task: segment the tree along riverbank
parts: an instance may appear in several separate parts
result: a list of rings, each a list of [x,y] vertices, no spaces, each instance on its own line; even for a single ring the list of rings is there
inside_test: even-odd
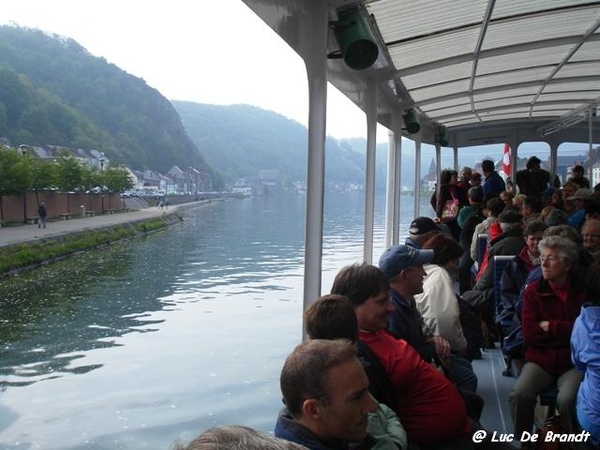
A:
[[[183,218],[179,212],[173,211],[172,213],[145,220],[118,224],[56,236],[52,236],[27,242],[4,246],[0,248],[0,277],[9,275],[72,256],[79,253],[111,244],[127,239],[144,236],[180,222]]]

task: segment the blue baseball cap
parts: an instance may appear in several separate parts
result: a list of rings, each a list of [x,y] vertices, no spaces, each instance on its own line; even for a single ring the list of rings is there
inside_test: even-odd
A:
[[[379,261],[379,267],[389,279],[395,276],[401,271],[413,266],[420,266],[433,262],[434,251],[430,249],[420,249],[406,245],[393,245],[384,252]]]

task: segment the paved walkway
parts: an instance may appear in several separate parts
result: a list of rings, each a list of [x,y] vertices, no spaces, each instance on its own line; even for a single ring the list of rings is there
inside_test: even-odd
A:
[[[93,217],[79,218],[74,218],[70,220],[58,220],[47,223],[47,228],[38,228],[38,224],[4,227],[0,227],[0,247],[14,244],[22,242],[28,242],[49,237],[62,235],[66,234],[124,223],[133,222],[149,219],[163,215],[172,213],[183,205],[178,205],[172,206],[170,204],[167,210],[153,207],[108,215],[97,215]]]

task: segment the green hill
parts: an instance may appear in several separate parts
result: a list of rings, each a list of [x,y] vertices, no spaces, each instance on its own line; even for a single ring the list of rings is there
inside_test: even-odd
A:
[[[138,169],[148,168],[165,173],[174,165],[202,167],[205,163],[202,156],[189,138],[170,102],[156,90],[148,86],[144,80],[130,75],[104,59],[92,55],[73,40],[31,29],[0,25],[0,135],[8,138],[14,146],[23,143],[34,145],[50,144],[78,148],[96,149],[104,152],[110,159]]]
[[[245,177],[256,177],[260,169],[279,170],[288,181],[306,180],[307,164],[308,138],[306,127],[277,113],[246,105],[217,106],[178,101],[172,101],[190,137],[211,166],[229,180]],[[353,182],[362,183],[364,178],[365,157],[349,146],[342,145],[337,140],[328,138],[326,144],[326,178],[332,182]]]
[[[151,169],[165,174],[174,164],[183,168],[191,166],[210,172],[216,180],[231,181],[245,177],[256,177],[260,170],[278,170],[285,181],[306,180],[308,136],[306,127],[277,113],[246,105],[216,106],[168,100],[143,80],[129,74],[102,58],[94,56],[72,39],[46,33],[39,30],[0,25],[0,137],[8,138],[11,144],[52,145],[103,151],[109,159],[139,170]],[[332,183],[364,183],[365,140],[339,141],[328,137],[326,144],[326,179]],[[378,151],[377,186],[382,188],[385,176],[383,152]]]

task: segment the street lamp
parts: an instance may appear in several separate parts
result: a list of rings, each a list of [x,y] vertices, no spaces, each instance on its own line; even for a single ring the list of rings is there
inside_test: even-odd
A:
[[[105,211],[104,206],[104,165],[105,159],[101,157],[100,161],[101,175],[101,209],[103,215]]]

